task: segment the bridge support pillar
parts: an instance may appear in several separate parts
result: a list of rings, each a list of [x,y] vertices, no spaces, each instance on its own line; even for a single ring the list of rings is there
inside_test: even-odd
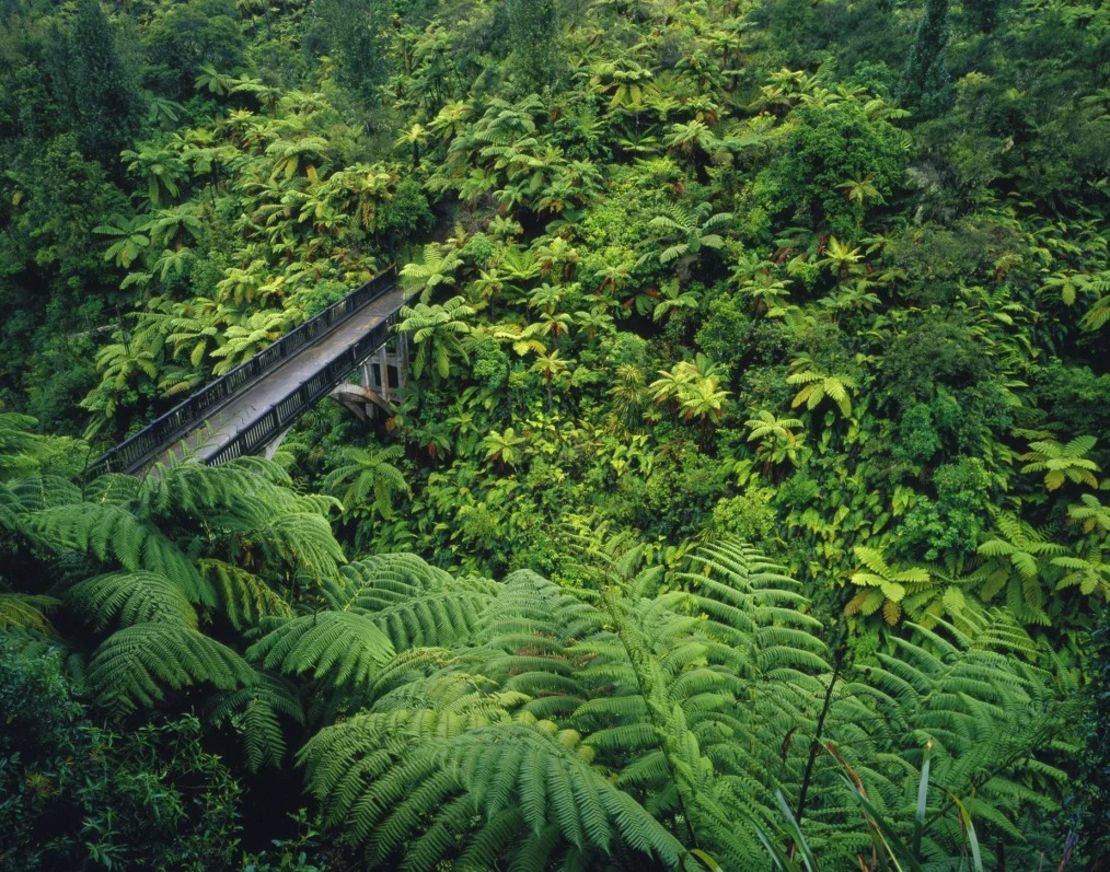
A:
[[[370,421],[380,413],[390,413],[399,389],[405,385],[409,360],[408,336],[402,335],[393,336],[388,343],[377,350],[358,366],[358,384],[339,385],[332,393],[332,397],[342,403],[362,420]]]
[[[269,460],[273,459],[278,449],[292,428],[287,428],[281,432],[263,447],[261,453],[265,459]]]

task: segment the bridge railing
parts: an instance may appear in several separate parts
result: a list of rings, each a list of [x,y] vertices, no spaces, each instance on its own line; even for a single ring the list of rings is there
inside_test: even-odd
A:
[[[207,458],[206,462],[214,465],[256,452],[287,429],[305,412],[342,382],[347,375],[389,339],[400,313],[395,311],[385,317],[353,345],[348,347],[263,413],[216,452]]]
[[[245,362],[191,395],[142,429],[98,458],[90,467],[97,472],[132,472],[141,468],[165,449],[200,424],[207,415],[288,360],[304,347],[322,336],[394,287],[396,283],[396,270],[391,267],[318,314],[300,325]]]

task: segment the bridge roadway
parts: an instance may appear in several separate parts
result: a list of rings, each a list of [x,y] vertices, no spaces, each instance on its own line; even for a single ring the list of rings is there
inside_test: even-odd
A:
[[[289,358],[216,408],[200,422],[198,426],[155,458],[153,464],[164,463],[190,455],[205,462],[237,436],[260,420],[281,401],[296,393],[299,387],[350,349],[373,329],[396,312],[405,300],[403,290],[398,286],[354,313],[327,333],[300,349]]]

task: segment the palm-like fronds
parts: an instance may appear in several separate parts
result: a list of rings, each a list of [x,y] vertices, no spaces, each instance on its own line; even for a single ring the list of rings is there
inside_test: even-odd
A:
[[[21,628],[46,633],[51,631],[52,627],[47,616],[50,611],[60,604],[58,600],[49,596],[7,592],[0,592],[0,630],[7,630],[11,628]]]
[[[405,265],[399,272],[408,288],[414,292],[418,293],[422,304],[427,304],[439,287],[451,287],[456,283],[455,274],[462,265],[462,259],[454,249],[443,247],[435,243],[429,243],[423,247],[422,261]]]
[[[377,671],[394,653],[392,643],[371,619],[365,616],[348,612],[326,611],[277,623],[278,619],[270,620],[277,625],[248,649],[247,656],[268,669],[277,669],[287,674],[296,675],[308,672],[318,679],[327,676],[333,685],[367,685]]]
[[[194,603],[214,604],[213,594],[198,573],[195,564],[162,532],[120,505],[82,502],[46,508],[30,516],[29,523],[35,535],[47,544],[76,551],[106,563],[115,562],[132,571],[150,571],[175,580]]]
[[[870,844],[866,821],[843,779],[841,758],[864,783],[875,814],[892,817],[899,838],[909,843],[912,821],[896,813],[918,791],[921,746],[934,742],[931,806],[940,812],[950,791],[981,820],[1012,836],[1011,815],[1029,803],[1007,774],[1028,766],[1050,772],[1026,756],[1058,716],[1053,711],[1030,721],[1027,707],[1047,697],[1040,672],[1011,656],[1036,657],[1030,638],[999,613],[962,612],[960,627],[940,621],[868,670],[832,673],[819,622],[803,612],[805,597],[780,567],[749,546],[727,540],[697,550],[687,571],[662,589],[659,573],[642,573],[623,593],[611,587],[600,604],[584,602],[532,572],[514,572],[500,587],[484,580],[455,579],[409,556],[391,555],[351,564],[323,594],[334,605],[381,624],[432,597],[459,610],[417,624],[420,632],[388,630],[398,645],[437,643],[437,649],[411,648],[377,671],[366,713],[322,731],[301,753],[311,788],[324,802],[327,819],[365,849],[370,863],[426,870],[446,861],[497,864],[579,862],[590,868],[623,867],[639,849],[670,865],[676,859],[612,817],[611,799],[595,795],[595,776],[607,774],[629,815],[647,815],[674,836],[732,868],[748,868],[765,854],[761,838],[781,815],[773,791],[794,798],[805,781],[812,797],[802,825],[816,852],[845,863]],[[958,818],[939,813],[920,839],[921,861],[959,850],[963,837]],[[836,744],[840,758],[809,752],[817,738]],[[866,554],[867,573],[899,575]],[[553,746],[574,757],[573,766],[549,759]]]
[[[392,445],[373,451],[350,447],[343,448],[339,453],[342,463],[332,470],[323,480],[323,489],[333,492],[341,492],[341,499],[347,512],[361,508],[373,494],[373,508],[384,518],[392,518],[394,494],[410,494],[410,489],[401,471],[392,462],[403,456],[403,447]]]
[[[279,766],[285,760],[286,743],[280,717],[287,718],[299,724],[304,723],[304,712],[293,686],[287,681],[259,671],[245,686],[219,694],[214,698],[208,709],[208,717],[215,724],[231,723],[242,736],[248,769],[255,771],[267,765]]]
[[[972,824],[988,864],[1002,844],[1009,862],[1031,857],[1021,840],[1021,817],[1054,808],[1067,709],[1039,666],[1040,649],[1013,619],[1044,614],[1042,588],[1051,583],[1106,595],[1097,499],[1084,499],[1072,514],[1087,536],[1072,554],[1014,516],[998,515],[995,534],[981,546],[984,564],[906,568],[893,565],[878,548],[857,550],[859,595],[904,607],[911,620],[862,666],[831,651],[799,585],[756,548],[731,540],[704,542],[673,571],[643,565],[644,548],[593,549],[601,591],[574,592],[525,569],[502,581],[452,575],[409,554],[384,554],[346,564],[325,519],[336,501],[299,494],[280,467],[253,458],[220,470],[171,466],[157,481],[105,475],[80,492],[57,486],[34,462],[0,489],[5,526],[59,555],[61,603],[30,593],[0,595],[0,614],[14,643],[34,652],[53,646],[47,608],[81,617],[99,641],[88,668],[88,684],[99,704],[124,716],[142,707],[204,704],[210,723],[240,735],[248,768],[282,763],[290,727],[328,723],[298,754],[328,824],[361,849],[371,864],[391,868],[630,868],[703,862],[742,870],[788,854],[793,843],[836,869],[885,844],[907,869],[942,864],[965,849]],[[694,379],[715,377],[711,361],[698,358],[653,387],[664,395]],[[1006,588],[1010,610],[981,610],[963,588],[989,596]],[[283,594],[306,579],[314,583],[296,612]],[[761,415],[751,421],[770,438],[788,423]],[[71,584],[72,570],[94,574]]]
[[[1097,441],[1094,436],[1077,436],[1064,445],[1052,439],[1031,442],[1028,451],[1018,456],[1018,460],[1029,461],[1021,469],[1022,473],[1045,472],[1045,487],[1050,491],[1057,490],[1068,481],[1085,484],[1093,488],[1098,486],[1098,480],[1094,473],[1100,471],[1100,467],[1093,461],[1084,456],[1093,449]]]
[[[274,590],[259,576],[231,563],[217,559],[200,559],[197,566],[205,580],[214,588],[221,608],[234,628],[243,629],[260,623],[262,618],[271,616],[280,617],[293,617],[294,612],[288,601]]]
[[[792,409],[804,405],[809,410],[813,410],[827,398],[833,401],[844,416],[849,416],[851,412],[850,390],[856,386],[850,377],[842,375],[832,375],[811,371],[791,373],[786,380],[788,384],[802,386],[791,403]]]
[[[140,706],[150,706],[164,698],[166,689],[179,689],[206,684],[222,689],[230,689],[253,680],[253,670],[235,651],[194,629],[168,623],[140,623],[122,629],[107,638],[95,652],[89,667],[89,681],[102,705],[119,713],[127,713]]]
[[[142,623],[162,623],[196,629],[198,625],[197,614],[181,586],[165,576],[157,573],[140,571],[125,571],[100,575],[78,583],[67,592],[67,603],[97,630],[103,630],[116,620],[124,627]]]
[[[370,727],[341,725],[322,732],[303,752],[311,781],[320,796],[329,796],[332,813],[345,821],[355,839],[366,837],[370,862],[383,865],[398,856],[406,869],[430,869],[448,857],[459,856],[466,867],[491,868],[503,857],[511,864],[540,861],[539,868],[568,851],[584,852],[582,858],[610,853],[619,840],[633,850],[657,857],[668,867],[675,867],[684,852],[681,844],[629,796],[615,787],[590,765],[587,749],[577,751],[575,734],[542,722],[533,724],[494,724],[426,741],[411,753],[394,757],[383,751],[367,753],[390,736],[378,734],[373,745],[351,739],[352,730]],[[346,774],[361,759],[360,770],[379,772],[373,782],[352,782]],[[326,765],[346,756],[347,766]]]

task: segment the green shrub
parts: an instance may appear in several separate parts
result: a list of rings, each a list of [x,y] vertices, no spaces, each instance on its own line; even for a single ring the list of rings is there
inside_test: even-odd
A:
[[[0,734],[0,827],[5,835],[0,847],[0,868],[16,870],[110,868],[203,870],[234,867],[238,861],[240,785],[219,758],[201,749],[199,720],[192,716],[140,726],[123,735],[96,725],[61,670],[60,654],[18,633],[0,634],[0,705],[5,725]]]

